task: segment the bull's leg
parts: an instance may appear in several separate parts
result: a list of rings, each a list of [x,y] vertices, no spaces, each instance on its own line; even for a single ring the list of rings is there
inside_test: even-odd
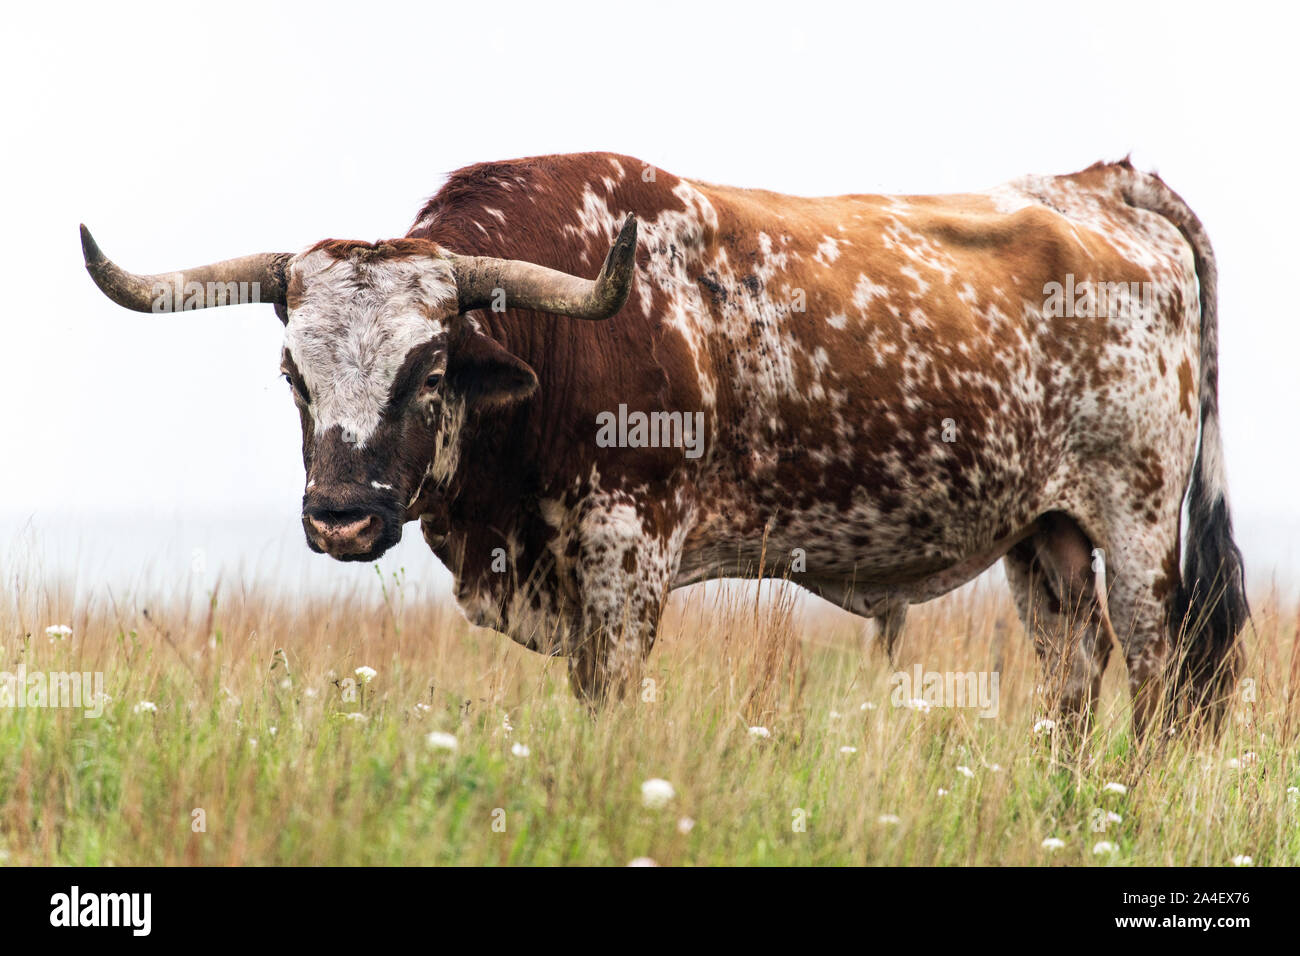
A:
[[[1063,514],[1046,515],[1033,535],[1013,548],[1003,561],[1021,622],[1032,638],[1040,664],[1042,689],[1050,709],[1061,718],[1070,737],[1078,738],[1085,729],[1099,698],[1101,681],[1115,636],[1104,599],[1095,585],[1090,542],[1074,522]]]
[[[1170,651],[1169,604],[1177,580],[1178,554],[1177,526],[1171,522],[1168,529],[1153,528],[1148,522],[1133,522],[1128,528],[1140,528],[1142,533],[1115,534],[1107,561],[1111,584],[1110,604],[1128,670],[1128,680],[1133,709],[1133,726],[1136,737],[1142,737],[1156,718],[1164,695],[1165,670]]]
[[[653,612],[654,619],[634,618],[624,615],[610,616],[597,612],[584,615],[583,638],[569,657],[569,679],[575,695],[597,709],[612,697],[618,699],[637,685],[643,659],[653,644],[656,635],[658,612],[657,606]]]
[[[576,569],[581,610],[581,623],[569,659],[569,674],[574,693],[593,706],[599,706],[611,696],[620,697],[639,679],[642,662],[652,647],[672,567],[664,538],[644,528],[633,506],[627,503],[604,503],[589,508],[579,524],[579,551]]]

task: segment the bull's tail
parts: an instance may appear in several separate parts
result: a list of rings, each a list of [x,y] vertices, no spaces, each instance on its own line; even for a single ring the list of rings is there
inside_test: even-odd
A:
[[[1192,249],[1200,291],[1200,441],[1187,495],[1187,538],[1181,579],[1170,608],[1173,655],[1167,683],[1171,716],[1181,713],[1206,717],[1217,729],[1243,662],[1237,637],[1250,615],[1245,589],[1242,555],[1233,538],[1219,424],[1218,387],[1217,269],[1212,247],[1200,221],[1181,198],[1157,176],[1132,172],[1125,176],[1124,197],[1130,205],[1155,212],[1176,225]]]

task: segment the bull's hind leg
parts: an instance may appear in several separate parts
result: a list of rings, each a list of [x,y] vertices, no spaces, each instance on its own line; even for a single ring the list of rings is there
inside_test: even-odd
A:
[[[1021,622],[1033,641],[1040,665],[1041,683],[1049,708],[1063,719],[1075,735],[1084,730],[1099,698],[1101,681],[1115,636],[1109,617],[1104,590],[1098,589],[1089,540],[1069,516],[1057,512],[1042,517],[1032,535],[1012,548],[1004,558],[1005,570]]]
[[[1156,719],[1163,698],[1166,666],[1170,651],[1169,607],[1178,579],[1178,561],[1179,551],[1177,525],[1171,520],[1165,528],[1135,519],[1111,537],[1111,547],[1106,557],[1110,582],[1110,606],[1125,658],[1133,710],[1134,735],[1141,737]]]

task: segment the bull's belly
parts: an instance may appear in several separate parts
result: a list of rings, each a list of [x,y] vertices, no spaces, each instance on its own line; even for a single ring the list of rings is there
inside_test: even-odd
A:
[[[936,477],[929,485],[879,497],[860,487],[845,501],[812,501],[795,489],[772,488],[703,508],[695,527],[687,535],[674,587],[712,578],[786,577],[817,592],[852,591],[858,603],[899,598],[916,602],[938,596],[969,581],[1003,556],[1053,504],[1028,474],[1013,472],[983,475],[963,494],[955,494]],[[982,495],[980,489],[997,489]]]

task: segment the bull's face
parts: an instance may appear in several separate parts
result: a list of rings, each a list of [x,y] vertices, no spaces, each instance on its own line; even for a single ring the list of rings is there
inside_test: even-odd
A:
[[[538,387],[531,367],[478,331],[470,319],[460,316],[457,281],[448,259],[409,241],[399,244],[327,244],[294,260],[290,265],[285,338],[281,367],[301,418],[306,476],[302,521],[309,548],[342,560],[369,561],[397,543],[404,521],[414,519],[457,469],[460,428],[468,415],[503,408],[527,398]]]
[[[281,367],[301,416],[306,483],[301,516],[309,547],[342,560],[372,560],[399,541],[404,522],[421,516],[453,479],[460,465],[461,429],[466,420],[523,401],[538,387],[535,371],[481,331],[469,312],[486,307],[519,309],[602,321],[617,312],[627,298],[634,267],[636,223],[629,215],[595,280],[586,280],[523,261],[454,255],[429,240],[408,238],[376,243],[325,241],[297,256],[283,253],[248,256],[170,274],[142,276],[123,271],[104,257],[83,225],[82,240],[87,269],[100,289],[118,304],[142,312],[168,312],[250,301],[274,303],[285,328]]]

